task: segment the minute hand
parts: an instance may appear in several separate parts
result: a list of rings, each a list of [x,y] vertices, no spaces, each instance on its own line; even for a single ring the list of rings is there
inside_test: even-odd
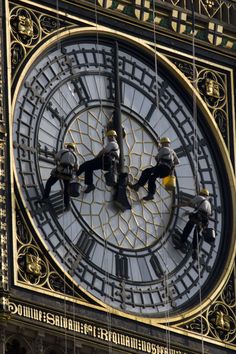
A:
[[[115,97],[115,102],[114,127],[117,133],[117,138],[120,150],[120,156],[118,170],[119,174],[118,175],[118,179],[116,189],[115,198],[114,200],[116,204],[121,211],[124,211],[132,208],[127,198],[126,194],[126,190],[128,179],[128,175],[124,171],[124,160],[123,139],[123,135],[121,117],[121,91],[119,71],[119,59],[118,52],[119,54],[118,42],[115,42],[114,55],[114,63]]]
[[[124,157],[123,140],[123,136],[121,118],[121,88],[120,84],[119,67],[119,59],[118,54],[119,50],[117,41],[116,43],[115,41],[114,56],[114,71],[115,93],[115,102],[114,123],[114,127],[117,133],[117,140],[119,145],[120,151],[119,168],[119,172],[122,173],[124,172]]]

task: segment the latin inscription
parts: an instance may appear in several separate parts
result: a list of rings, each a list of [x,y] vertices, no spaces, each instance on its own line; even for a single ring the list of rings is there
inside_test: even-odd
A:
[[[17,317],[29,319],[36,322],[40,322],[50,326],[68,330],[70,332],[76,333],[83,337],[85,336],[91,338],[98,339],[103,342],[111,343],[119,347],[133,349],[144,353],[157,354],[189,354],[189,353],[180,349],[171,348],[154,342],[132,336],[128,334],[98,326],[91,323],[64,316],[51,312],[17,303],[9,302],[9,309],[12,315]]]

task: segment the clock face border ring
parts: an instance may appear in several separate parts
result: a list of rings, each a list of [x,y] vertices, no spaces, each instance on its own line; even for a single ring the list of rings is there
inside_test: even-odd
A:
[[[224,159],[225,165],[228,171],[229,178],[232,182],[233,180],[233,175],[232,168],[229,161],[227,154],[226,149],[224,149],[222,156]],[[173,68],[173,64],[169,63],[167,59],[166,58],[162,58],[164,62],[164,63],[170,70],[175,72],[175,75],[182,78],[183,75],[180,73],[176,74],[177,71],[176,68]],[[211,126],[213,132],[217,138],[219,137],[219,133],[216,126],[215,125],[210,116],[206,119]],[[233,183],[229,183],[233,200],[232,199],[233,210],[235,210],[235,186]],[[229,269],[231,265],[232,267],[233,257],[235,253],[235,248],[232,247],[232,251],[230,256],[229,257]],[[206,108],[204,103],[202,102],[200,97],[198,97],[198,101],[201,102],[200,108],[201,107],[203,107],[202,110],[203,111],[209,115],[209,113]],[[192,90],[189,83],[188,84],[186,79],[183,79],[184,83],[189,87],[189,91],[191,91]],[[234,231],[234,233],[236,228],[235,221],[232,227],[232,231]],[[69,33],[67,31],[60,36],[62,37],[65,36]],[[138,45],[140,41],[134,42],[136,41],[132,41],[133,44]],[[25,69],[30,67],[31,59]],[[81,32],[82,35],[84,35],[84,28]],[[101,34],[107,34],[106,30],[105,32],[101,32]],[[158,55],[160,60],[161,60],[162,55]],[[149,53],[153,52],[149,47]],[[120,36],[122,39],[123,37],[120,33]],[[58,36],[55,40],[55,41],[58,40]],[[143,45],[144,45],[148,47],[144,42]],[[91,31],[91,29],[89,29],[89,34]],[[109,33],[109,35],[113,35],[110,32]],[[125,41],[127,37],[124,37]],[[204,116],[206,118],[205,113]],[[226,274],[223,276],[227,276]],[[219,139],[222,140],[222,138]],[[81,31],[76,31],[79,32]],[[14,103],[14,98],[13,101]]]

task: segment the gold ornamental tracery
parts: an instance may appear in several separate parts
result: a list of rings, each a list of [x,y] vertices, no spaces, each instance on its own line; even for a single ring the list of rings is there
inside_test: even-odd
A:
[[[218,127],[227,146],[229,146],[230,141],[229,130],[229,120],[228,118],[230,110],[228,99],[229,94],[228,85],[228,79],[227,74],[222,71],[216,69],[216,68],[204,66],[201,64],[174,58],[174,57],[167,56],[186,77],[196,89],[210,111]]]
[[[17,280],[23,284],[27,284],[27,286],[41,289],[42,292],[48,292],[54,294],[52,295],[60,294],[64,296],[71,296],[80,300],[85,301],[77,292],[72,285],[67,284],[64,279],[49,262],[47,258],[47,252],[42,250],[27,227],[22,214],[17,207],[16,218],[16,265],[18,270],[17,273]]]
[[[10,12],[10,22],[11,44],[11,51],[12,73],[12,77],[19,67],[26,58],[29,52],[46,37],[54,32],[59,30],[71,24],[60,19],[57,15],[53,16],[27,8],[20,6],[13,6]]]
[[[230,344],[236,345],[236,300],[235,277],[235,268],[224,288],[218,298],[209,306],[207,310],[200,315],[193,319],[182,324],[177,325],[178,328],[182,328],[190,333],[197,333],[203,335],[203,337],[208,337],[213,338],[218,341]]]

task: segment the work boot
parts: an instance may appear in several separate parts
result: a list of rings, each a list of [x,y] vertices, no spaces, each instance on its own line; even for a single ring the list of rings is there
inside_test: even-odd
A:
[[[198,250],[194,249],[192,251],[192,259],[195,260],[197,259],[197,251]]]
[[[89,193],[95,189],[95,187],[92,183],[92,185],[88,185],[86,189],[85,188],[84,193],[87,193],[85,194]]]
[[[154,198],[154,194],[148,193],[144,198],[143,196],[143,200],[146,201],[153,200]]]
[[[186,241],[182,242],[180,249],[182,251],[180,252],[187,253],[188,249],[188,244]]]
[[[133,191],[138,191],[141,186],[140,187],[139,183],[134,183],[136,184],[130,185],[131,189],[135,190]]]
[[[40,200],[41,203],[48,203],[49,201],[49,197],[47,197],[43,196]]]
[[[70,211],[71,207],[70,208],[70,204],[66,205],[65,206],[64,211],[66,212]]]

